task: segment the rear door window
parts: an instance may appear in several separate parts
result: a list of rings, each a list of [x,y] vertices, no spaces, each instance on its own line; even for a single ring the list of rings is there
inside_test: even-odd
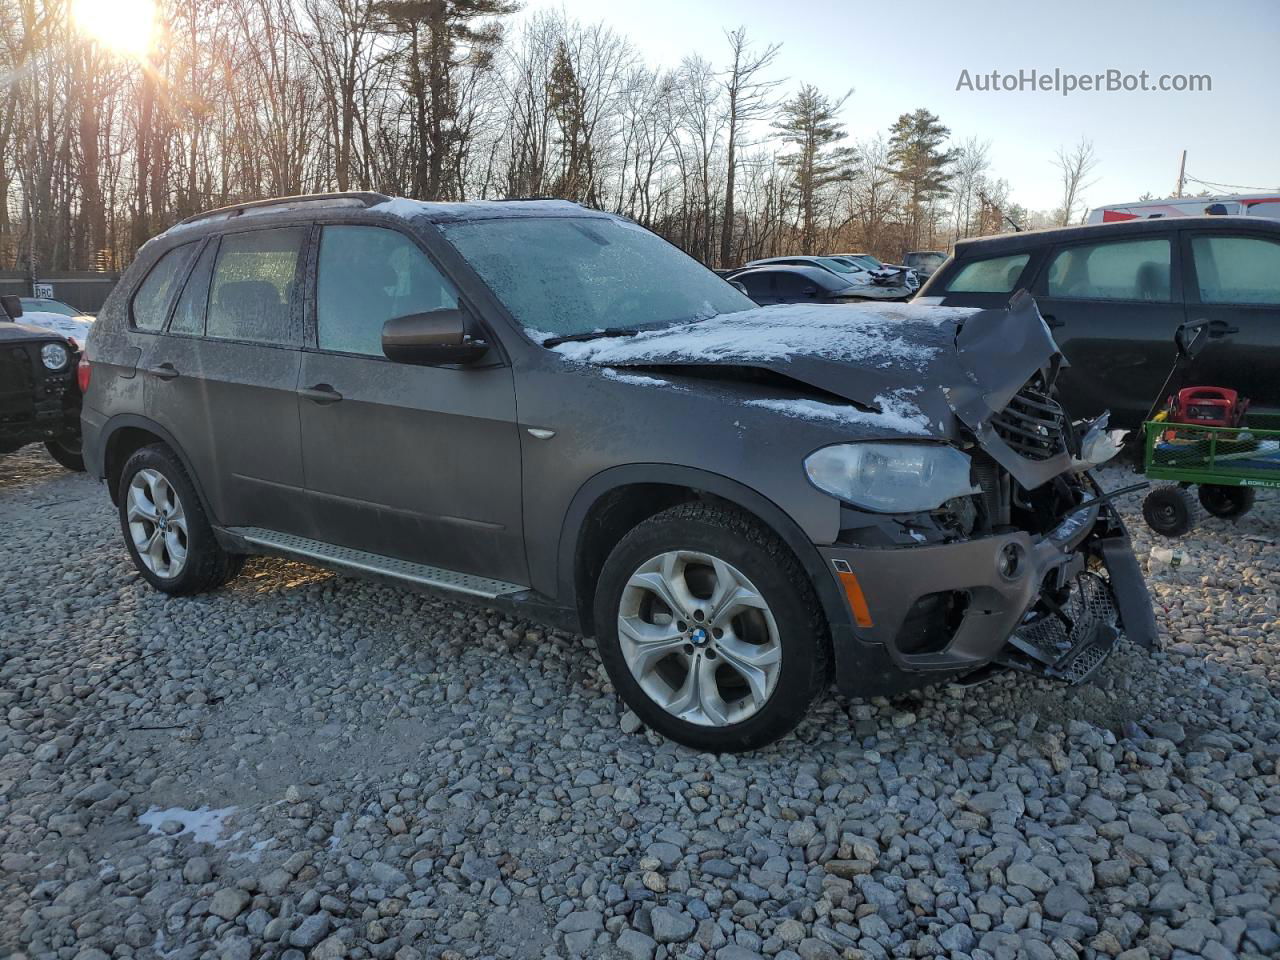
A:
[[[752,299],[756,300],[773,296],[773,286],[774,274],[769,273],[751,274],[735,278],[745,286],[748,294]]]
[[[218,242],[215,237],[205,248],[186,282],[170,323],[169,331],[179,333],[202,336],[205,331],[205,317],[211,278],[218,248]]]
[[[307,232],[307,228],[291,227],[230,234],[223,237],[213,273],[206,326],[206,336],[254,342],[287,345],[296,342],[292,319],[298,287],[299,263]]]
[[[1117,241],[1068,247],[1060,250],[1054,255],[1047,272],[1046,293],[1052,298],[1168,302],[1171,298],[1171,244],[1167,238]]]
[[[1028,253],[978,260],[968,263],[959,270],[948,284],[947,291],[958,293],[1012,293],[1030,258]]]
[[[802,275],[787,273],[778,273],[776,280],[777,295],[786,299],[801,299],[816,296],[819,292],[817,284],[811,279]]]
[[[168,251],[155,263],[133,297],[131,313],[133,325],[136,329],[148,331],[159,331],[163,326],[175,294],[198,247],[199,243],[188,243]]]
[[[391,318],[458,307],[456,291],[411,239],[397,231],[381,227],[345,225],[324,227],[320,246],[316,301],[317,343],[321,349],[383,357],[382,327]]]
[[[1199,236],[1193,238],[1191,243],[1201,303],[1280,305],[1280,243],[1253,237]]]

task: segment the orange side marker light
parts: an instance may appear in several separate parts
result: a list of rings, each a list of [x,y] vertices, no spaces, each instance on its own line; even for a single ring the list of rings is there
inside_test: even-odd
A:
[[[858,580],[846,561],[834,559],[833,564],[837,572],[856,622],[858,626],[866,628],[873,626],[873,622],[865,596]]]

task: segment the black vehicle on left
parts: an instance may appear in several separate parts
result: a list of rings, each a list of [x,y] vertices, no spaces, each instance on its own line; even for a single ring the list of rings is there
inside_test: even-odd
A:
[[[0,297],[0,455],[11,453],[30,444],[43,443],[51,456],[67,469],[84,471],[80,438],[81,393],[76,381],[80,350],[73,340],[52,330],[22,322],[23,310],[18,296]]]

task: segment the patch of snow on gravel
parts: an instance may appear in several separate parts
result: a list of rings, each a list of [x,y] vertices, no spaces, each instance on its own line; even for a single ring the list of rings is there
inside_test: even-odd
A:
[[[191,833],[196,841],[221,846],[229,841],[220,839],[225,821],[237,808],[233,806],[217,809],[202,806],[195,810],[175,807],[162,810],[154,806],[138,817],[138,822],[149,827],[149,834],[164,834],[160,826],[167,821],[175,821],[183,825],[180,833]]]

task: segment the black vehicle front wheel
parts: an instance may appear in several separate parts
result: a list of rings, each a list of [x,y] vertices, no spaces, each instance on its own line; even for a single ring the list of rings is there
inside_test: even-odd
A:
[[[67,469],[76,472],[84,472],[86,468],[83,458],[80,437],[64,437],[45,441],[45,448],[52,458]]]
[[[788,734],[798,724],[827,683],[830,645],[827,627],[808,577],[785,543],[756,520],[734,509],[706,503],[690,503],[673,507],[639,524],[614,548],[603,567],[593,606],[600,655],[619,694],[643,722],[668,738],[699,750],[735,752],[757,748]]]
[[[1251,510],[1255,502],[1256,490],[1250,487],[1203,484],[1198,487],[1199,501],[1206,511],[1216,517],[1233,520],[1243,516]]]
[[[1153,531],[1165,537],[1181,537],[1196,526],[1201,516],[1200,505],[1189,489],[1171,484],[1165,484],[1151,490],[1143,501],[1143,516]]]

